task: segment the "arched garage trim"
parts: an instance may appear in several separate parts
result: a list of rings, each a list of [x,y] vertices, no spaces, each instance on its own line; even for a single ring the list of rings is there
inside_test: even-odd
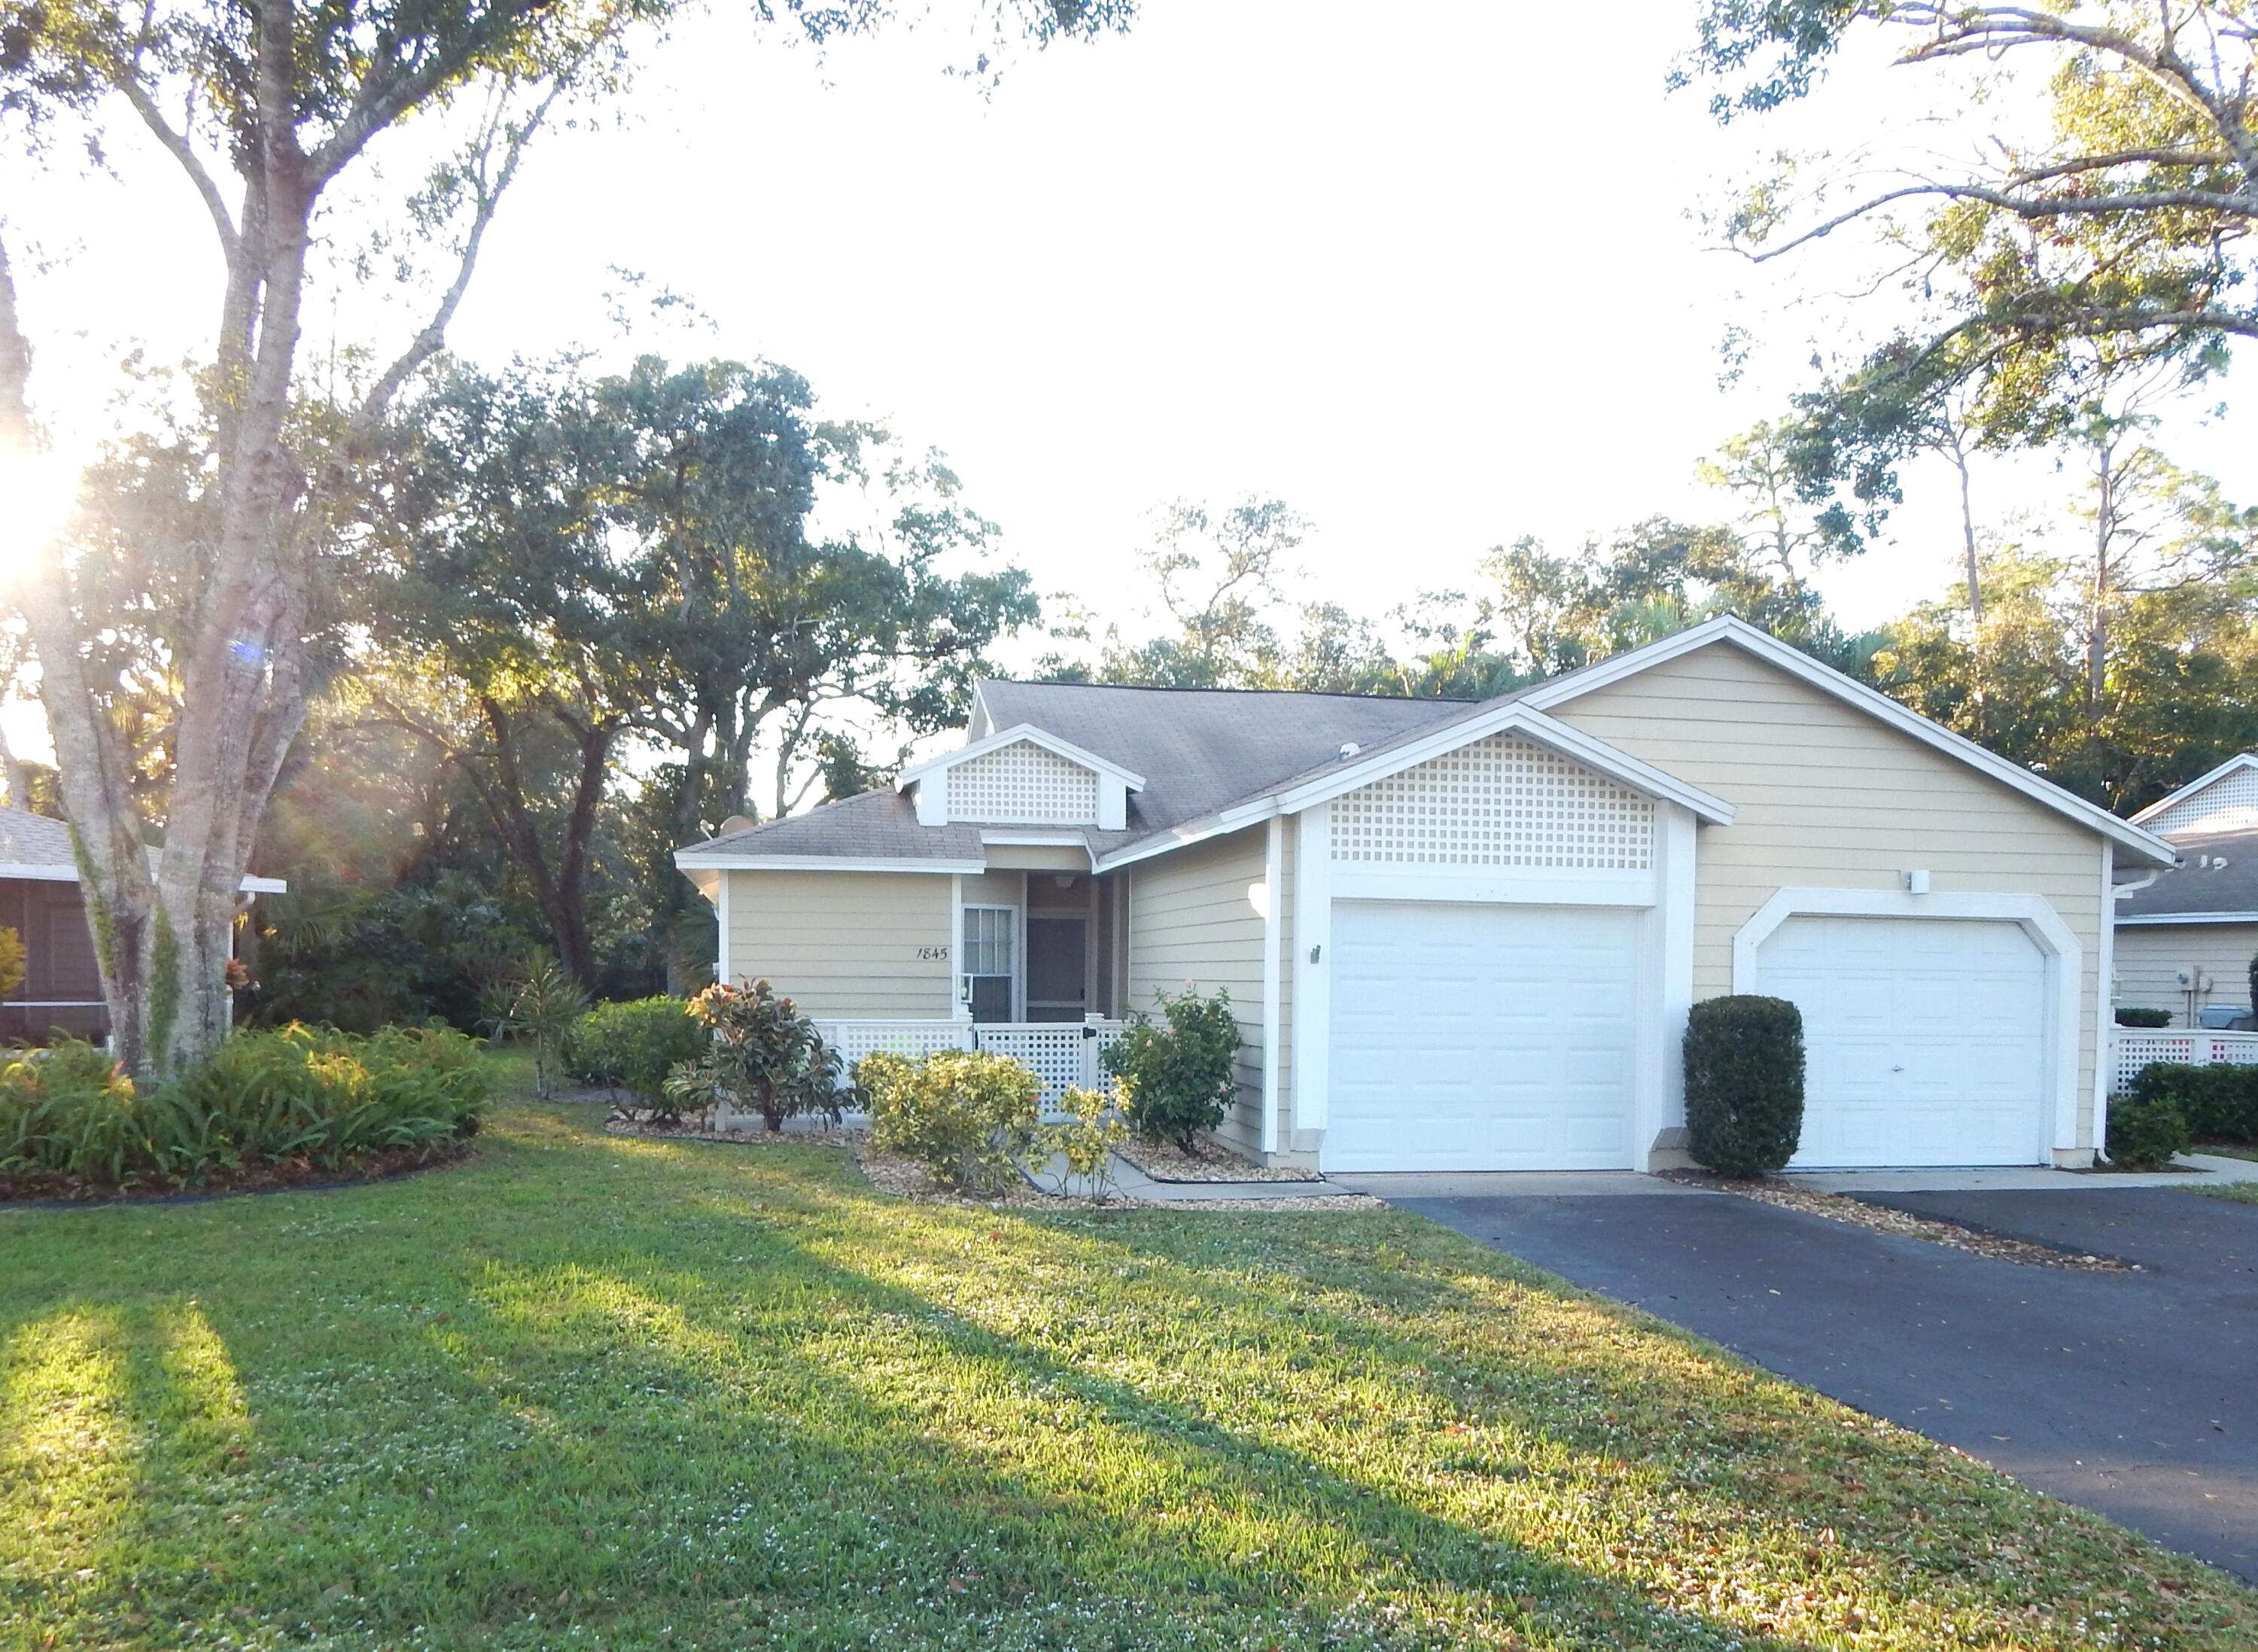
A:
[[[2042,897],[2030,895],[1812,888],[1779,890],[1736,933],[1733,945],[1733,985],[1736,994],[1756,991],[1758,948],[1790,918],[1802,916],[1997,920],[2018,923],[2042,954],[2046,975],[2044,997],[2049,1022],[2041,1036],[2047,1060],[2043,1092],[2053,1098],[2052,1149],[2060,1153],[2077,1148],[2077,1077],[2084,952],[2073,931]]]

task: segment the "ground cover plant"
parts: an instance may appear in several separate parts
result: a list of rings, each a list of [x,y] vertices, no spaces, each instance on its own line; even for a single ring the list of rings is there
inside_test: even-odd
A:
[[[238,1033],[207,1060],[176,1080],[138,1085],[118,1070],[109,1055],[82,1042],[0,1052],[0,1193],[35,1196],[220,1184],[245,1176],[271,1183],[276,1173],[335,1174],[362,1169],[400,1169],[444,1155],[475,1131],[491,1093],[491,1079],[477,1044],[446,1029],[395,1028],[365,1036],[294,1025]]]
[[[1403,1214],[991,1209],[884,1198],[840,1150],[607,1136],[585,1113],[501,1110],[476,1161],[444,1178],[191,1206],[9,1211],[0,1222],[0,1647],[806,1648],[2153,1648],[2219,1652],[2258,1640],[2258,1597],[2207,1569]]]

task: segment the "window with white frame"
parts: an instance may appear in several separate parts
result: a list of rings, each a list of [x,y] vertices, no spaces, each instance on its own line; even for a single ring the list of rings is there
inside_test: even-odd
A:
[[[1016,909],[1008,906],[966,905],[962,910],[962,933],[959,950],[961,992],[976,1021],[1009,1021],[1012,1015],[1015,980]]]

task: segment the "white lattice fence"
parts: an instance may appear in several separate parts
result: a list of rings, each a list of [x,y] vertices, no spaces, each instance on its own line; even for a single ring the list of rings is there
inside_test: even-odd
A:
[[[1122,1037],[1121,1022],[982,1024],[955,1020],[904,1020],[897,1021],[835,1021],[817,1024],[823,1039],[841,1052],[849,1072],[865,1055],[882,1051],[914,1060],[940,1050],[985,1049],[1022,1062],[1039,1076],[1046,1118],[1062,1118],[1062,1102],[1068,1088],[1097,1088],[1105,1081],[1101,1053]]]
[[[2112,1093],[2126,1089],[2142,1068],[2157,1061],[2199,1066],[2219,1064],[2258,1065],[2258,1033],[2178,1029],[2116,1029],[2112,1032]]]
[[[1070,1088],[1095,1088],[1105,1081],[1101,1053],[1121,1038],[1122,1023],[982,1024],[974,1028],[978,1047],[1018,1060],[1035,1073],[1041,1084],[1045,1117],[1062,1118],[1064,1092]]]
[[[1333,802],[1330,855],[1338,861],[1643,870],[1651,865],[1652,802],[1592,769],[1517,736],[1499,734],[1361,788]]]

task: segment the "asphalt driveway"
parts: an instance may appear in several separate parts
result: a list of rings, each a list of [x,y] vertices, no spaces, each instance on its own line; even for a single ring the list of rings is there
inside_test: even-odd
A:
[[[1992,1463],[2032,1486],[2099,1511],[2162,1542],[2258,1583],[2258,1209],[2175,1189],[1890,1195],[1875,1202],[2143,1265],[2139,1273],[2077,1272],[2000,1262],[1733,1197],[1490,1196],[1395,1198],[1390,1201],[1594,1290],[1637,1305],[1869,1414],[1879,1414]]]

